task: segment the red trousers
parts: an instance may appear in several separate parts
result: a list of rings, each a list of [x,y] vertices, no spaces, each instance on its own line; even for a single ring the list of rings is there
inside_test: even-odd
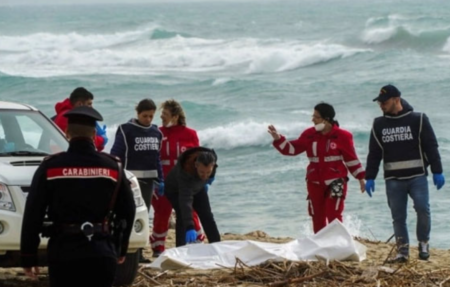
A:
[[[172,206],[166,196],[159,196],[157,197],[153,196],[151,203],[154,210],[153,229],[150,239],[151,246],[153,251],[162,252],[165,250],[165,242],[166,238],[169,228],[169,222],[172,211]],[[198,216],[194,210],[193,215],[194,227],[198,234],[197,239],[198,241],[202,241],[206,238],[202,230]]]
[[[343,221],[342,216],[344,208],[344,201],[347,191],[347,183],[345,182],[344,186],[343,197],[339,198],[331,197],[330,195],[329,186],[322,183],[320,184],[313,183],[308,181],[307,183],[308,199],[308,208],[309,214],[312,218],[313,226],[314,233],[316,233],[326,226],[329,223],[336,219]]]

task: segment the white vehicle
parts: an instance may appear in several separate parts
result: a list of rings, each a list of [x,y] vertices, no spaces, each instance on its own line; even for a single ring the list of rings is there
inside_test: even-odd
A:
[[[27,105],[0,101],[0,267],[18,267],[20,262],[20,240],[22,221],[26,199],[34,173],[45,156],[67,150],[68,142],[65,136],[53,122],[37,109]],[[137,273],[140,249],[148,245],[149,232],[148,227],[148,212],[143,200],[137,179],[132,173],[126,171],[127,177],[131,182],[137,208],[134,226],[131,236],[127,257],[125,263],[118,266],[115,285],[127,285],[132,283]],[[47,239],[43,237],[39,248],[41,265],[46,266],[46,251]]]

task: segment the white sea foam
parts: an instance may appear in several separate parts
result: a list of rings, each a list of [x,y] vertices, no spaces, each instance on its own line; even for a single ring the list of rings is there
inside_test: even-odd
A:
[[[450,28],[447,21],[437,25],[424,24],[424,17],[422,16],[409,17],[398,14],[394,14],[386,17],[379,17],[369,18],[366,22],[366,27],[361,36],[362,41],[368,44],[380,44],[388,41],[413,47],[418,46],[422,47],[431,46],[438,44],[442,44],[443,40],[450,36]],[[437,20],[441,19],[431,19],[430,24]]]
[[[106,34],[81,34],[77,32],[73,32],[65,34],[55,34],[42,32],[28,35],[16,36],[0,36],[0,51],[5,52],[23,52],[40,50],[49,51],[55,50],[64,51],[90,51],[110,47],[121,44],[121,45],[133,42],[150,36],[159,26],[155,24],[148,24],[135,30]]]
[[[232,79],[227,77],[225,78],[221,78],[215,79],[213,83],[211,84],[214,86],[216,86],[224,84],[232,80]]]
[[[362,39],[365,43],[370,44],[378,44],[386,41],[390,39],[398,33],[399,27],[391,26],[383,28],[376,28],[368,29],[363,32]]]
[[[343,220],[343,224],[351,235],[355,237],[359,237],[361,236],[367,238],[368,238],[366,234],[362,235],[361,234],[362,221],[356,216],[345,214]],[[300,225],[303,227],[299,229],[302,230],[300,237],[301,238],[308,236],[312,236],[314,233],[312,227],[312,223],[310,222],[304,222]],[[369,238],[372,239],[374,238]]]
[[[152,39],[151,34],[159,29],[155,24],[132,31],[110,34],[93,34],[83,35],[75,32],[62,35],[46,33],[40,33],[22,36],[0,36],[0,72],[16,76],[39,77],[86,74],[118,74],[133,75],[175,72],[200,72],[223,71],[233,73],[274,73],[286,71],[308,66],[336,59],[348,57],[368,50],[357,49],[331,43],[304,43],[299,41],[289,40],[243,38],[233,39],[207,39],[191,37],[186,37],[176,34],[167,38]],[[219,79],[214,84],[224,83]]]
[[[446,43],[443,48],[442,50],[445,52],[450,53],[450,37],[449,37],[446,42]]]
[[[198,132],[201,142],[206,145],[219,149],[232,149],[241,147],[258,146],[265,146],[270,145],[272,141],[272,137],[268,134],[267,129],[269,123],[265,122],[246,121],[231,123],[226,125],[208,128]],[[279,133],[284,135],[291,140],[296,139],[302,131],[313,125],[308,122],[296,122],[288,124],[282,123],[275,125]],[[349,124],[344,127],[344,128],[353,132],[369,132],[371,127],[368,125],[363,125],[356,123]]]
[[[264,122],[260,123],[252,121],[231,123],[223,126],[219,126],[205,129],[198,132],[202,144],[213,147],[217,149],[232,149],[240,147],[257,146],[265,146],[270,145],[272,141],[272,137],[268,134],[267,129],[269,123]],[[294,123],[290,124],[284,124],[276,125],[277,130],[288,137],[298,137],[300,131],[304,129],[307,125],[300,123]]]
[[[287,49],[279,47],[271,47],[263,50],[255,51],[254,58],[249,67],[248,72],[250,73],[273,72],[273,71],[278,72],[287,71],[320,63],[329,61],[335,59],[344,58],[355,55],[355,54],[369,51],[370,50],[357,49],[335,44],[317,43],[319,44],[305,45],[292,45],[291,49]]]

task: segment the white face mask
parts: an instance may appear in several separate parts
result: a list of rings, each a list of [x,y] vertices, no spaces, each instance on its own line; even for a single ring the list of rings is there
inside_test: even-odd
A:
[[[170,127],[174,126],[173,122],[171,121],[165,125],[166,128],[170,128]]]
[[[323,122],[318,124],[317,124],[314,126],[316,131],[323,131],[325,127],[325,123]]]

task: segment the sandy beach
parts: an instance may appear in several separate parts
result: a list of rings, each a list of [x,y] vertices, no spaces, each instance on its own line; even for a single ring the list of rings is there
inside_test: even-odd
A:
[[[195,270],[168,271],[164,272],[142,266],[132,286],[138,287],[155,286],[321,286],[328,285],[333,282],[331,286],[450,286],[450,269],[450,250],[442,250],[431,248],[430,252],[431,256],[429,261],[423,261],[417,260],[417,248],[411,246],[411,257],[408,264],[398,265],[390,265],[384,263],[389,254],[393,249],[392,243],[370,241],[362,238],[355,239],[367,247],[367,259],[361,262],[332,262],[327,265],[323,262],[300,263],[284,262],[275,264],[270,262],[257,267],[246,268],[242,263],[237,262],[236,268],[230,269],[221,269],[205,271]],[[37,283],[26,278],[20,268],[0,268],[0,286],[48,286],[48,276],[44,267]],[[282,243],[292,240],[291,238],[272,237],[262,231],[255,231],[245,234],[233,234],[229,233],[223,234],[223,240],[251,240],[267,242]],[[295,277],[285,276],[285,280],[295,280],[290,283],[287,281],[282,283],[272,269],[280,269],[276,272],[285,272],[286,265],[300,269],[306,267],[311,276]],[[171,229],[168,237],[167,248],[174,247],[174,230]],[[151,249],[147,248],[144,253],[146,257],[151,258]],[[273,273],[272,280],[263,274],[268,272]],[[294,282],[300,280],[302,284]],[[332,277],[330,272],[334,272]]]

